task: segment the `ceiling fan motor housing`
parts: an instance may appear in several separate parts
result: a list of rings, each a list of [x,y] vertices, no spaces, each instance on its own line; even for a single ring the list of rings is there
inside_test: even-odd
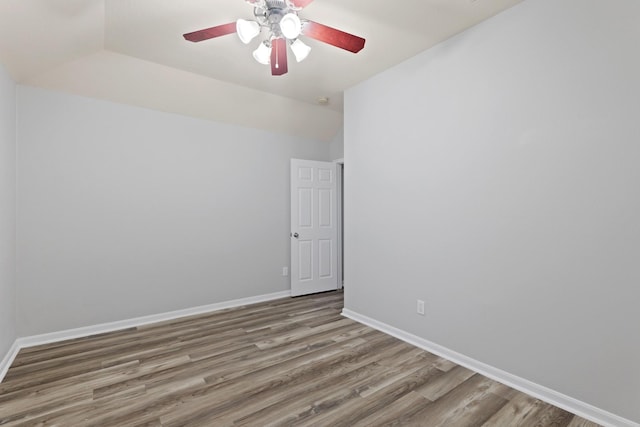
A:
[[[289,14],[293,14],[297,16],[297,10],[289,1],[281,0],[262,0],[255,2],[254,15],[258,23],[263,27],[269,28],[274,38],[282,37],[284,36],[280,24],[283,18],[284,17]]]
[[[268,9],[280,9],[282,10],[289,9],[289,3],[283,0],[265,0],[266,5]]]

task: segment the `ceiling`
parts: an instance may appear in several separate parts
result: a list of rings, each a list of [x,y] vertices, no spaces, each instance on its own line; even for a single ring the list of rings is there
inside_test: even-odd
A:
[[[260,41],[256,39],[248,47],[232,35],[197,43],[186,42],[182,37],[183,33],[234,21],[240,18],[253,19],[252,6],[242,0],[0,0],[0,62],[18,83],[35,86],[180,114],[323,140],[331,140],[341,127],[344,90],[518,3],[523,0],[407,0],[403,1],[373,0],[316,0],[301,12],[300,16],[364,37],[368,43],[358,55],[306,38],[305,42],[313,48],[309,57],[301,63],[289,60],[289,73],[280,77],[271,76],[269,67],[256,63],[251,54]],[[328,106],[317,105],[318,97],[329,97]]]

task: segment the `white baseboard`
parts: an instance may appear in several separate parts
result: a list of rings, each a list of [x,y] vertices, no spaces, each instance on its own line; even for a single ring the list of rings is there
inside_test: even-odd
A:
[[[2,381],[12,363],[20,349],[30,347],[58,342],[66,340],[85,337],[93,335],[111,332],[144,325],[196,315],[209,313],[225,309],[238,307],[289,297],[291,291],[283,291],[275,293],[239,299],[197,307],[125,320],[84,327],[39,335],[18,338],[0,364],[0,383]]]
[[[390,335],[422,349],[451,361],[515,389],[584,418],[607,427],[640,427],[640,424],[623,418],[548,388],[511,374],[461,354],[417,336],[347,309],[343,309],[342,315],[346,317]]]
[[[5,356],[0,363],[0,382],[3,380],[9,368],[13,362],[20,349],[17,339],[12,345]]]

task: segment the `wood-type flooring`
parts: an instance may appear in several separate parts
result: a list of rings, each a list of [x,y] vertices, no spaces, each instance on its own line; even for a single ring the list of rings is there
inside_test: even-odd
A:
[[[341,316],[343,293],[335,292],[296,298],[289,298],[21,350],[0,386],[0,426],[329,426],[333,427],[408,426],[517,426],[592,427],[596,425],[387,335]]]

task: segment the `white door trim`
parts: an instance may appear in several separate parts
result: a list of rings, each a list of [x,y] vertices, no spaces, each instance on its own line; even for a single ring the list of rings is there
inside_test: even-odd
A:
[[[337,224],[338,228],[337,237],[337,265],[338,285],[338,289],[342,289],[344,284],[343,277],[344,277],[343,270],[343,242],[344,232],[343,228],[344,224],[343,195],[343,177],[344,159],[338,159],[333,162],[337,164]]]

